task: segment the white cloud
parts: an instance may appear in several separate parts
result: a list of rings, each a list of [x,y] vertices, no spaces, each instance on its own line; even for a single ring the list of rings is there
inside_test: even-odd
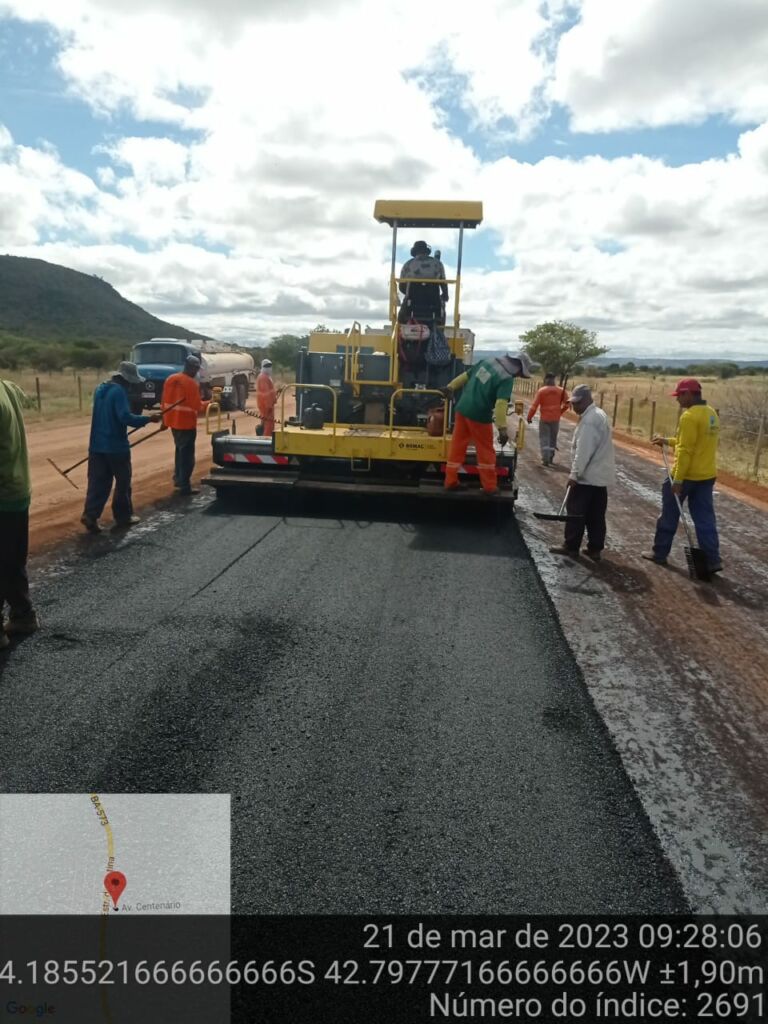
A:
[[[697,122],[715,114],[724,114],[744,124],[768,118],[768,6],[765,0],[633,0],[628,5],[611,0],[582,0],[581,21],[561,38],[550,96],[570,109],[573,130],[588,132]]]
[[[188,150],[186,146],[167,138],[139,137],[125,137],[110,146],[102,147],[102,151],[111,157],[115,164],[129,168],[133,179],[138,185],[155,184],[172,184],[185,180],[188,160]]]
[[[575,7],[566,0],[475,0],[469,20],[466,5],[420,6],[359,0],[344,5],[291,3],[285,18],[276,4],[220,3],[221,26],[182,0],[133,4],[129,15],[117,0],[12,0],[17,13],[41,17],[61,32],[61,65],[74,91],[107,117],[130,110],[135,118],[166,119],[171,137],[115,136],[108,118],[95,181],[65,165],[52,149],[17,146],[0,125],[0,228],[6,249],[99,274],[157,315],[214,335],[255,340],[322,321],[341,327],[353,316],[373,324],[385,320],[389,234],[370,217],[376,197],[481,198],[501,256],[515,260],[513,269],[466,273],[464,318],[485,344],[509,341],[540,320],[561,316],[599,327],[605,341],[661,350],[707,347],[764,355],[768,333],[767,260],[762,227],[768,214],[768,123],[744,133],[733,156],[675,168],[645,157],[572,160],[551,156],[534,164],[482,158],[446,131],[434,99],[410,74],[433,69],[432,42],[450,70],[468,81],[462,102],[478,128],[492,135],[499,118],[517,120],[519,132],[531,131],[552,65],[555,28]],[[717,30],[725,68],[706,61],[708,38],[698,40],[693,64],[664,43],[667,34],[680,46],[685,23],[673,4],[639,0],[631,9],[584,0],[582,23],[565,35],[557,60],[555,87],[581,127],[660,122],[681,110],[690,118],[714,109],[739,117],[756,104],[764,74],[755,4],[735,0],[734,40],[744,41],[748,14],[753,32],[734,71],[725,19],[713,20],[722,0],[709,0],[705,37]]]

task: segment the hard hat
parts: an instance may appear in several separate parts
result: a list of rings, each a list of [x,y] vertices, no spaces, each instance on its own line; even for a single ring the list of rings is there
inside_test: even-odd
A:
[[[428,255],[432,252],[430,247],[424,240],[419,240],[414,243],[411,249],[411,256],[424,255]]]
[[[272,361],[268,359],[263,359],[261,363],[261,369],[272,367]]]
[[[586,384],[579,384],[573,388],[570,399],[571,404],[580,402],[582,400],[592,400],[592,389]]]
[[[201,360],[196,356],[190,353],[185,359],[185,365],[192,366],[199,368],[201,365]]]
[[[694,392],[695,393],[701,393],[702,388],[700,383],[697,379],[691,378],[684,378],[678,382],[674,391],[670,393],[672,397],[676,397],[684,393]]]

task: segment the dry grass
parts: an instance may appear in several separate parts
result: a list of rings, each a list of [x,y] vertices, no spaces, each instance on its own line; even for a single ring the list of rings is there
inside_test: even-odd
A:
[[[768,485],[768,428],[763,439],[758,476],[753,473],[761,413],[768,413],[768,379],[764,376],[745,376],[723,381],[718,378],[701,378],[704,397],[719,413],[721,425],[719,463],[722,468],[738,476]],[[596,403],[601,404],[612,420],[616,411],[615,426],[623,431],[648,440],[652,433],[670,435],[675,433],[678,416],[677,400],[669,396],[680,376],[633,376],[612,377],[586,381],[592,387]]]
[[[37,400],[37,380],[40,386],[41,412],[36,405],[27,411],[26,417],[33,422],[39,420],[46,421],[58,418],[90,417],[93,392],[98,384],[107,378],[108,374],[103,371],[85,370],[74,373],[70,371],[43,372],[29,369],[3,371],[3,377],[19,385],[31,399]],[[81,411],[78,387],[78,377],[82,391],[82,409]]]

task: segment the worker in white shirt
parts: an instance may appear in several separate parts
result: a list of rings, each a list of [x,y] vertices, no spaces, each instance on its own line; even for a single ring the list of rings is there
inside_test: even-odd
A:
[[[594,405],[591,390],[587,385],[579,385],[572,390],[571,406],[580,418],[574,434],[572,453],[572,463],[568,485],[566,513],[580,518],[565,523],[565,536],[563,545],[550,548],[552,553],[578,558],[585,529],[587,536],[587,546],[584,553],[595,562],[600,560],[606,537],[606,516],[608,488],[615,480],[615,460],[611,424],[603,410]]]

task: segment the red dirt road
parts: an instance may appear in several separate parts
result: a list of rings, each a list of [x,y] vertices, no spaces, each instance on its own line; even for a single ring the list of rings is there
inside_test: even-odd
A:
[[[30,513],[30,544],[32,552],[39,552],[68,537],[83,531],[79,521],[83,506],[87,476],[87,463],[76,469],[69,475],[79,489],[73,487],[47,462],[50,457],[60,468],[67,468],[86,455],[90,425],[88,420],[69,421],[26,425],[32,479],[33,497]],[[133,489],[134,503],[137,510],[163,497],[173,495],[171,478],[174,453],[172,435],[168,430],[133,449]],[[198,430],[198,460],[194,476],[196,481],[210,465],[209,446],[202,420]],[[108,505],[102,521],[106,527],[111,524],[111,512]],[[158,428],[151,424],[142,429],[147,433]],[[130,440],[136,440],[143,435],[140,431]]]
[[[30,513],[30,551],[39,553],[83,530],[80,523],[87,480],[87,463],[79,467],[69,475],[77,489],[67,482],[48,462],[49,458],[64,470],[87,455],[90,419],[40,422],[28,420],[26,425],[33,495]],[[169,431],[149,439],[132,450],[134,508],[138,512],[158,501],[173,496],[172,477],[174,454],[172,435]],[[193,480],[194,485],[208,472],[211,464],[210,438],[206,434],[205,417],[198,422],[197,459]],[[257,424],[255,400],[252,396],[247,405],[249,413],[222,413],[221,426],[227,430],[234,419],[239,432],[254,433]],[[294,393],[287,391],[282,413],[287,417],[295,412]],[[157,425],[149,424],[129,440],[135,441],[157,429]],[[111,511],[108,505],[101,523],[107,527],[111,524]],[[219,425],[214,414],[211,418],[211,429]]]

